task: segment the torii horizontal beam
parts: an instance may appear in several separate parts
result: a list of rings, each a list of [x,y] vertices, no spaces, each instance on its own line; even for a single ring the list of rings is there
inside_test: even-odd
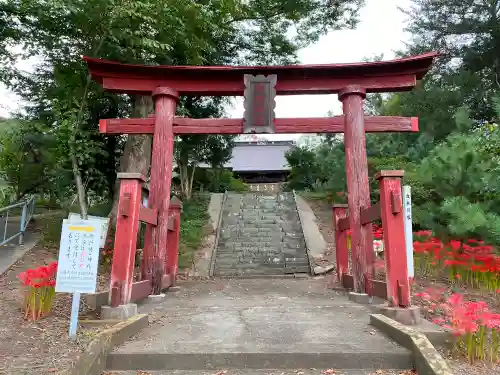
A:
[[[224,118],[214,119],[210,118],[196,119],[181,117],[175,117],[173,127],[174,134],[243,134],[243,119]],[[306,118],[275,118],[275,125],[276,133],[280,134],[295,133],[344,133],[344,116],[334,116],[332,117]],[[99,124],[100,132],[107,135],[130,134],[154,134],[155,116],[146,118],[101,119]],[[365,116],[365,132],[418,132],[418,118],[414,117],[380,116]]]
[[[107,90],[120,93],[150,95],[158,87],[169,87],[182,95],[201,96],[242,96],[245,89],[243,78],[245,74],[256,75],[277,75],[278,79],[275,87],[277,95],[324,94],[334,94],[351,85],[359,85],[369,92],[390,92],[411,90],[419,79],[423,78],[438,53],[428,53],[422,55],[387,61],[340,64],[271,66],[153,66],[128,64],[87,57],[83,57],[93,78]]]

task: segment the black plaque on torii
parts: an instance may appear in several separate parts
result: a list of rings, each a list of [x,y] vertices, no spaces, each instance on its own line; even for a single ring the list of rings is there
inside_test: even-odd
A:
[[[274,111],[275,105],[277,75],[257,75],[257,76],[245,74],[244,79],[245,88],[244,93],[244,124],[243,133],[275,133],[275,127],[274,125],[275,115]]]

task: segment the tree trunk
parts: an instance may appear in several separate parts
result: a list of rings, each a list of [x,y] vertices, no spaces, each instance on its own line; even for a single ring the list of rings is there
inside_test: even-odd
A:
[[[152,141],[152,135],[128,135],[123,154],[120,159],[119,172],[138,173],[142,173],[147,179],[151,163]],[[146,96],[132,96],[132,116],[144,118],[154,111],[154,109],[152,97]],[[113,202],[112,209],[109,215],[110,219],[110,228],[116,227],[116,220],[119,196],[119,181],[117,180],[115,187],[115,192]]]
[[[194,179],[196,167],[196,164],[193,163],[192,168],[191,175],[188,181],[189,181],[188,190],[188,199],[186,200],[190,200],[192,197],[192,192]]]
[[[189,181],[188,166],[187,162],[181,160],[177,160],[177,163],[179,170],[180,187],[182,199],[189,199],[189,191],[188,193]]]

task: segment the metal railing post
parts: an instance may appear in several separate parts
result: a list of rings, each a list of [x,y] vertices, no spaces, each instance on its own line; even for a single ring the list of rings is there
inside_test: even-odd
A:
[[[20,228],[19,245],[23,245],[24,241],[25,224],[26,220],[28,205],[30,201],[28,201],[23,205],[21,219],[20,224]]]

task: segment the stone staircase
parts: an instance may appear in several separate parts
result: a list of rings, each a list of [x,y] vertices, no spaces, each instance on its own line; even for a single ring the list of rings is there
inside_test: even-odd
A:
[[[293,193],[286,193],[270,194],[253,192],[244,194],[228,193],[222,211],[222,220],[220,226],[219,239],[215,255],[214,276],[265,276],[310,273],[310,267],[303,233]]]

